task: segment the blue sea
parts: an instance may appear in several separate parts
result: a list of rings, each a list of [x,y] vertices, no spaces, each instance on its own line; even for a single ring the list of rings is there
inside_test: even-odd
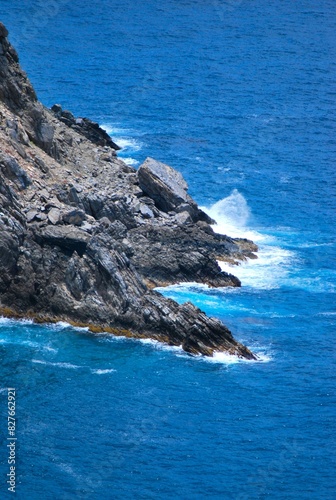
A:
[[[1,18],[41,101],[48,106],[58,103],[75,114],[97,120],[123,148],[118,155],[136,168],[148,155],[169,164],[184,174],[193,198],[218,221],[215,231],[253,239],[260,247],[259,258],[233,268],[220,264],[242,280],[241,289],[213,289],[189,283],[160,290],[180,303],[189,300],[209,314],[223,320],[237,338],[261,356],[258,362],[246,362],[220,354],[212,360],[192,357],[161,344],[96,335],[61,324],[46,326],[0,318],[1,384],[1,498],[12,498],[7,489],[7,387],[16,387],[17,446],[16,451],[16,497],[21,500],[128,499],[336,500],[335,443],[336,224],[335,111],[336,83],[336,3],[332,0],[153,0],[134,2],[127,0],[44,0],[0,0]]]

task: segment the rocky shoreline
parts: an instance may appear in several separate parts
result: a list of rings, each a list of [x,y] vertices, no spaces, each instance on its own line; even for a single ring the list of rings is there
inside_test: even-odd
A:
[[[182,347],[186,352],[211,356],[218,350],[255,360],[253,353],[234,339],[231,333],[219,320],[208,317],[190,303],[180,305],[156,292],[153,288],[183,282],[197,282],[217,287],[240,286],[239,279],[220,270],[216,260],[235,262],[255,257],[256,246],[252,241],[232,238],[214,233],[211,220],[187,193],[187,184],[179,172],[149,157],[137,171],[122,161],[116,155],[118,147],[103,129],[87,118],[77,118],[57,104],[48,110],[40,103],[26,75],[19,66],[18,56],[8,40],[6,28],[0,23],[0,314],[15,317],[28,317],[47,322],[63,320],[77,326],[88,326],[92,332],[102,331],[138,338],[150,338]]]

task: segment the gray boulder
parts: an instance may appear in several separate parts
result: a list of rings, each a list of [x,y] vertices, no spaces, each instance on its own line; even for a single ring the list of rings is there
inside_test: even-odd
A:
[[[60,210],[57,208],[53,207],[49,212],[48,215],[48,219],[51,224],[55,225],[59,222],[60,218]]]
[[[76,208],[64,214],[62,218],[64,223],[73,225],[78,226],[80,226],[85,219],[86,217],[85,212],[80,209]]]
[[[138,176],[140,188],[151,198],[155,201],[156,206],[161,210],[165,212],[173,211],[182,203],[187,203],[189,198],[187,194],[188,186],[182,175],[171,167],[148,157],[138,170]]]

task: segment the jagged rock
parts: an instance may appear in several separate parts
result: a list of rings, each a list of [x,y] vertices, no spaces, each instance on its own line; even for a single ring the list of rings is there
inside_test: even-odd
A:
[[[101,146],[108,146],[114,150],[118,150],[121,148],[116,144],[115,144],[111,138],[104,129],[101,128],[98,123],[94,122],[87,118],[75,118],[71,112],[67,110],[62,110],[62,107],[58,104],[54,104],[51,109],[60,120],[67,125],[86,137],[92,142]]]
[[[50,197],[50,193],[49,190],[45,189],[43,189],[39,192],[39,196],[42,202],[46,202],[48,201]]]
[[[64,214],[62,218],[63,222],[67,224],[71,224],[76,226],[80,226],[85,219],[85,212],[79,209],[74,209]]]
[[[81,226],[81,229],[89,233],[90,234],[92,234],[94,227],[93,225],[85,221],[84,221]]]
[[[140,212],[143,217],[149,219],[154,217],[154,213],[153,212],[149,207],[149,206],[144,204],[140,204]]]
[[[210,229],[206,232],[197,225],[184,220],[185,224],[177,223],[176,218],[183,214],[177,214],[174,218],[175,223],[170,225],[157,223],[149,228],[145,225],[132,229],[128,233],[128,237],[134,249],[133,263],[145,278],[147,283],[151,286],[164,286],[168,283],[193,282],[207,283],[212,286],[240,286],[240,280],[233,275],[222,272],[216,260],[232,259],[232,255],[239,255],[240,249],[230,238],[216,234]],[[207,226],[206,222],[200,224]]]
[[[51,124],[46,121],[41,120],[38,124],[37,122],[35,129],[36,133],[34,140],[34,142],[50,155],[54,144],[54,139],[55,129]]]
[[[9,134],[12,139],[17,142],[21,143],[25,145],[29,145],[29,138],[26,132],[23,128],[19,123],[18,121],[11,120],[7,120],[7,126],[9,130]]]
[[[45,213],[39,213],[35,216],[35,220],[39,221],[40,222],[46,221],[48,217],[47,216]]]
[[[177,213],[175,216],[175,221],[179,224],[187,224],[192,222],[192,220],[189,213],[186,211],[182,211],[184,212]]]
[[[51,108],[51,109],[57,116],[61,116],[62,112],[62,108],[61,105],[57,104],[54,104]]]
[[[20,189],[25,189],[31,184],[31,180],[24,169],[22,169],[15,159],[4,153],[0,153],[0,167],[4,175],[10,180],[16,183],[17,187]]]
[[[258,248],[256,244],[249,240],[244,238],[233,238],[232,241],[239,247],[240,251],[244,253],[244,255],[248,257],[253,259],[258,257],[253,253],[258,251]]]
[[[121,221],[117,220],[109,224],[108,230],[108,234],[113,238],[117,240],[122,239],[126,236],[127,232],[127,228]]]
[[[148,158],[137,172],[114,155],[118,147],[99,125],[85,118],[76,118],[58,105],[49,110],[38,102],[33,88],[18,63],[17,54],[8,42],[6,28],[0,23],[0,147],[2,152],[0,158],[0,314],[9,308],[17,315],[30,315],[42,319],[71,321],[88,325],[94,330],[163,341],[173,345],[179,345],[192,354],[212,355],[216,351],[226,351],[249,359],[255,357],[247,348],[236,342],[227,328],[219,320],[211,319],[191,304],[180,305],[152,290],[153,286],[192,281],[215,286],[240,286],[239,279],[220,271],[216,259],[232,261],[252,256],[256,248],[251,242],[234,240],[214,233],[209,226],[211,220],[197,206],[187,193],[187,185],[180,174],[170,167]]]
[[[49,169],[45,163],[41,158],[37,157],[35,157],[35,163],[38,168],[44,173],[48,173],[49,171]]]
[[[48,214],[48,218],[51,224],[55,225],[59,223],[61,215],[61,214],[60,210],[56,208],[52,208],[49,212]]]
[[[139,186],[148,196],[154,200],[158,208],[166,212],[173,210],[182,203],[186,203],[188,200],[187,190],[188,188],[187,184],[180,173],[168,166],[151,158],[147,158],[138,170]]]
[[[85,232],[79,229],[68,226],[49,226],[42,229],[37,235],[37,241],[45,244],[54,245],[71,250],[76,250],[82,256],[85,251],[88,243],[91,237]]]
[[[32,101],[36,102],[36,95],[34,90],[27,78],[26,74],[21,69],[18,64],[18,58],[16,53],[12,46],[8,42],[7,37],[8,31],[1,22],[0,24],[0,45],[1,49],[0,54],[0,100],[6,104],[11,110],[20,112],[28,106]]]
[[[0,22],[0,39],[2,39],[7,38],[8,34],[8,30],[6,28],[3,24],[3,23]]]
[[[206,214],[201,210],[187,192],[188,186],[182,175],[171,167],[148,157],[138,170],[137,174],[140,189],[154,201],[157,208],[164,212],[173,214],[183,212],[189,213],[190,219],[185,215],[178,218],[183,224],[190,220],[196,222],[201,219],[211,225],[215,222]]]

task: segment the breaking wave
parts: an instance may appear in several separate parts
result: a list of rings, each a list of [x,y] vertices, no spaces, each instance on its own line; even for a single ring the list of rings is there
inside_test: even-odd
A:
[[[219,261],[219,265],[223,271],[236,275],[241,281],[243,286],[247,286],[264,289],[279,288],[285,281],[296,259],[295,253],[287,249],[281,247],[278,240],[275,236],[257,231],[250,225],[251,217],[251,211],[245,198],[236,188],[229,196],[217,202],[209,208],[203,207],[203,210],[217,222],[212,226],[215,232],[233,237],[244,238],[249,239],[257,243],[259,247],[258,258],[254,260],[250,259],[237,265],[233,265]]]

